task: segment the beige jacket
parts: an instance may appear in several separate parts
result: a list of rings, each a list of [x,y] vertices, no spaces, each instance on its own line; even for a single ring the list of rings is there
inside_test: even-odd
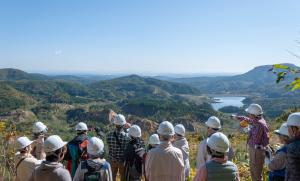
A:
[[[181,150],[172,146],[173,145],[169,142],[161,142],[161,144],[155,148],[152,149],[148,152],[146,160],[146,167],[145,165],[146,173],[146,177],[147,177],[149,181],[183,181],[184,179],[184,165],[183,156]]]
[[[39,160],[45,160],[46,156],[45,152],[44,151],[44,138],[45,137],[41,136],[37,139],[36,139],[32,145],[33,150],[32,150],[31,154],[36,158]]]
[[[272,171],[284,169],[286,166],[286,153],[280,152],[276,154],[275,155],[273,159],[272,159],[268,165],[268,169]]]
[[[98,168],[102,166],[103,169],[100,169],[101,180],[104,181],[112,181],[112,173],[110,164],[107,162],[105,163],[105,159],[89,159],[88,161],[87,159],[87,164],[92,168]],[[73,181],[83,181],[84,179],[84,174],[88,172],[88,169],[86,168],[82,168],[82,162],[81,162],[76,171],[75,175],[73,179]],[[104,162],[105,164],[107,164],[103,166]]]
[[[20,163],[16,169],[16,181],[28,181],[32,173],[36,166],[37,167],[40,163],[41,165],[41,161],[38,160],[31,155],[30,154],[26,155],[21,154],[17,154],[15,160],[15,164],[16,166],[19,162]],[[23,159],[24,157],[26,159]],[[22,158],[23,160],[21,161]]]
[[[206,163],[206,161],[207,161],[211,160],[211,156],[208,154],[207,149],[207,138],[203,140],[202,140],[198,146],[197,154],[196,159],[196,168],[199,169],[202,165]]]
[[[43,161],[39,167],[35,168],[29,180],[30,181],[72,181],[72,179],[68,170],[65,169],[62,164],[57,162],[53,162]]]

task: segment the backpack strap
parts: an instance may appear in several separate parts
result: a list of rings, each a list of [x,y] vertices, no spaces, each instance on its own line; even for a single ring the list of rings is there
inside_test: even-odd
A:
[[[20,160],[17,164],[16,167],[16,172],[18,168],[22,161],[26,159],[26,157],[25,157],[21,159]],[[16,173],[17,175],[17,172]]]

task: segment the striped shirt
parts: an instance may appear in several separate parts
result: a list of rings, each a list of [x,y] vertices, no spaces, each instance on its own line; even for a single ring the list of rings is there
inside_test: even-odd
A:
[[[124,161],[124,152],[126,148],[129,141],[129,138],[127,134],[123,131],[117,132],[119,131],[112,131],[114,132],[110,132],[107,137],[107,141],[109,152],[109,159],[115,161]],[[119,144],[116,138],[117,137],[119,141]]]
[[[267,124],[265,120],[261,117],[262,118],[253,119],[243,116],[237,116],[237,119],[240,121],[247,121],[251,126],[251,128],[249,132],[248,133],[248,137],[247,142],[249,146],[254,147],[256,146],[254,145],[260,145],[264,147],[266,147],[269,143],[269,139],[268,135],[269,129]]]

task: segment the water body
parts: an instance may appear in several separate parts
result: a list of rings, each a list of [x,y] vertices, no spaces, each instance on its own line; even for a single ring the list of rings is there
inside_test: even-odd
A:
[[[217,102],[211,104],[214,110],[218,110],[224,107],[229,106],[242,107],[244,105],[242,101],[246,98],[244,97],[231,97],[227,96],[229,97],[214,97],[214,100]]]

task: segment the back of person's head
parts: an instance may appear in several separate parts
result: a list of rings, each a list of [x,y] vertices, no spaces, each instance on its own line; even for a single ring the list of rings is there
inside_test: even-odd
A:
[[[29,146],[30,148],[30,145],[34,142],[30,140],[26,137],[25,136],[17,138],[16,143],[16,150],[17,150],[21,153],[26,153],[30,151]]]
[[[171,123],[167,121],[163,121],[159,126],[157,132],[159,135],[160,140],[163,141],[171,141],[171,140],[174,136],[175,133],[174,128],[172,124],[173,123]]]
[[[283,123],[280,127],[280,128],[274,131],[274,132],[279,138],[281,142],[285,142],[282,144],[286,144],[287,143],[289,139],[289,135],[287,123]]]
[[[130,137],[132,137],[134,139],[142,137],[141,136],[141,128],[137,125],[132,125],[129,129],[128,134],[129,132]]]
[[[81,122],[80,122],[75,126],[75,130],[76,130],[78,135],[82,134],[86,134],[88,130],[88,128],[86,124],[87,123]]]
[[[35,139],[39,137],[41,135],[46,133],[48,129],[46,125],[43,123],[39,121],[37,122],[35,122],[32,127],[32,132],[34,136]]]
[[[126,124],[126,120],[125,116],[121,114],[116,114],[118,115],[114,115],[112,119],[112,120],[114,124],[114,125],[122,127]]]
[[[155,147],[160,144],[160,140],[158,134],[152,134],[149,138],[148,144],[151,145],[152,148]]]
[[[230,143],[227,137],[223,133],[219,132],[212,134],[207,140],[207,149],[209,154],[213,157],[223,158],[228,151],[229,151]]]
[[[205,123],[206,126],[216,131],[219,131],[217,130],[221,129],[222,125],[221,127],[221,122],[218,117],[214,116],[210,116],[212,117],[209,117],[207,121]]]
[[[176,136],[183,137],[185,136],[185,129],[184,125],[180,124],[177,124],[174,128],[174,130],[176,134]]]
[[[96,137],[93,137],[88,140],[87,149],[87,151],[91,158],[103,158],[104,154],[104,144],[102,140]]]
[[[45,140],[44,145],[44,150],[46,154],[46,160],[52,162],[58,162],[62,159],[64,155],[66,150],[65,146],[67,143],[68,142],[64,142],[59,136],[55,135],[51,135]]]

